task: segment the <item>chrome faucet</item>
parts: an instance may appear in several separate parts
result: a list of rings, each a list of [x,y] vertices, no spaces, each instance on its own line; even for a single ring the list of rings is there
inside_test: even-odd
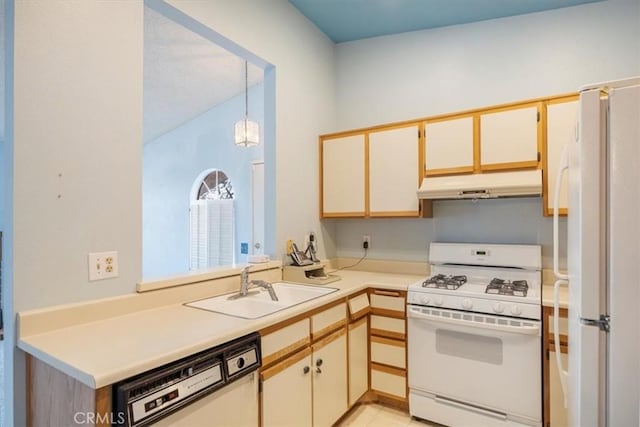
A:
[[[241,278],[240,289],[239,294],[242,296],[246,296],[248,293],[249,285],[249,281],[248,279],[249,275],[249,271],[250,265],[245,266],[241,271]]]
[[[248,291],[253,287],[260,287],[268,291],[269,294],[272,301],[277,301],[279,300],[271,284],[263,280],[253,280],[249,281],[249,271],[250,265],[243,268],[240,275],[241,279],[240,288],[238,296],[241,297],[246,296],[250,293]]]

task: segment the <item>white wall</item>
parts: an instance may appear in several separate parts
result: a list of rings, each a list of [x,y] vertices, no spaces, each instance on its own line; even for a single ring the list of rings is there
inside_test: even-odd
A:
[[[551,219],[542,217],[542,203],[540,198],[523,198],[521,199],[438,201],[433,204],[434,214],[432,219],[404,219],[334,220],[337,229],[336,236],[337,255],[343,257],[360,257],[364,254],[361,245],[363,235],[370,235],[371,243],[367,256],[373,259],[388,259],[427,262],[429,243],[433,241],[491,243],[540,244],[543,250],[543,266],[550,268],[552,264],[552,230]],[[566,221],[561,220],[560,234],[566,237]],[[566,239],[561,239],[560,252],[566,253]],[[566,265],[562,259],[561,268]]]
[[[16,2],[14,123],[14,261],[13,270],[16,309],[20,310],[132,292],[141,272],[141,190],[142,68],[142,4],[135,2],[89,2],[77,0]],[[120,259],[120,278],[106,282],[88,284],[87,253],[104,250],[118,250]]]
[[[582,84],[621,78],[640,73],[640,2],[636,0],[608,0],[568,8],[443,28],[368,39],[337,45],[337,96],[338,126],[340,130],[415,118],[543,96],[577,91]]]
[[[337,91],[338,131],[562,93],[575,92],[583,84],[640,75],[640,2],[636,0],[609,0],[564,9],[444,28],[369,39],[337,45]],[[369,257],[420,261],[426,259],[430,240],[542,244],[545,267],[551,267],[551,219],[542,217],[541,201],[533,199],[515,199],[505,201],[463,202],[435,202],[434,219],[408,220],[335,220],[337,256],[361,256],[362,234],[370,234],[373,239]],[[561,220],[561,233],[565,233],[566,221]]]
[[[6,178],[4,173],[5,167],[5,154],[4,156],[5,146],[4,141],[0,139],[0,166],[4,172],[0,173],[0,231],[4,231],[5,204]],[[0,102],[5,102],[1,97]]]
[[[7,259],[10,264],[6,273],[8,292],[6,335],[9,343],[14,341],[14,316],[17,311],[133,292],[142,272],[142,229],[141,225],[143,1],[36,0],[8,2],[10,11],[15,7],[15,34],[10,35],[15,45],[15,61],[9,64],[15,81],[15,131],[7,134],[5,151],[16,169],[11,176],[13,204],[8,223]],[[218,1],[176,1],[178,7],[274,65],[265,71],[265,91],[276,91],[276,112],[265,111],[265,120],[275,116],[275,128],[264,129],[275,134],[277,163],[277,231],[278,251],[283,252],[285,235],[301,240],[305,231],[321,228],[318,220],[317,135],[335,129],[334,45],[285,0]],[[4,425],[24,425],[24,355],[9,344],[6,348],[8,404],[15,407],[5,415]],[[87,253],[105,250],[119,250],[120,278],[91,284],[87,282]],[[301,193],[301,183],[310,189]]]
[[[13,82],[13,133],[7,132],[8,151],[13,160],[13,203],[7,245],[9,278],[5,284],[12,289],[11,301],[7,301],[6,325],[7,343],[14,343],[14,313],[22,310],[132,292],[141,274],[141,184],[143,3],[70,0],[15,1],[15,32],[7,37],[13,37],[15,57],[9,64]],[[7,382],[15,388],[7,398],[15,404],[16,412],[7,411],[4,425],[24,425],[23,355],[7,344]],[[120,277],[106,282],[88,283],[87,253],[105,250],[118,250],[120,255]]]
[[[276,252],[282,254],[285,250],[285,241],[290,237],[302,243],[304,234],[312,230],[317,231],[322,256],[333,251],[332,225],[319,223],[318,186],[318,135],[335,130],[334,44],[285,0],[246,0],[233,2],[222,0],[207,1],[171,0],[169,3],[275,66],[275,118],[276,204]],[[269,159],[265,158],[265,167],[268,174]],[[265,105],[265,122],[268,112]]]

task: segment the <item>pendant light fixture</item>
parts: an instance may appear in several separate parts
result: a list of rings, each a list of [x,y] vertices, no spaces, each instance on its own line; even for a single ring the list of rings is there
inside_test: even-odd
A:
[[[258,122],[250,121],[248,117],[248,65],[246,60],[245,63],[245,118],[235,123],[235,130],[234,137],[236,145],[247,147],[255,146],[259,144],[259,127]]]

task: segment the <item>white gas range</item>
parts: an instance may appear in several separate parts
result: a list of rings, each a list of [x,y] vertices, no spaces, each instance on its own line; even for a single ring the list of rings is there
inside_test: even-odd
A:
[[[541,248],[537,245],[518,245],[431,243],[430,250],[431,276],[409,286],[407,295],[410,408],[411,415],[451,426],[462,425],[503,426],[542,425],[541,383]]]

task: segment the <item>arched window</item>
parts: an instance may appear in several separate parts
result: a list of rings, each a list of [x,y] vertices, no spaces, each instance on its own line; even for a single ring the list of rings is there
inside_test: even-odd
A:
[[[209,169],[199,175],[192,187],[190,206],[190,270],[200,270],[218,266],[234,264],[234,237],[235,233],[234,194],[230,179],[223,171],[215,169]]]
[[[232,185],[230,180],[224,172],[216,169],[207,174],[202,181],[198,190],[197,200],[210,200],[233,199],[234,195]]]

